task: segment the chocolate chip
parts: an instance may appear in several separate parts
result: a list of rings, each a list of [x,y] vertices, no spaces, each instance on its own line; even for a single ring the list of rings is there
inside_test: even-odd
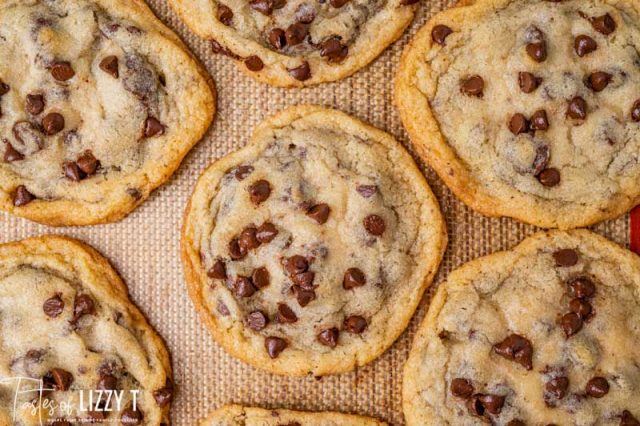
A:
[[[302,273],[307,271],[309,266],[307,260],[303,256],[295,255],[285,259],[284,264],[286,270],[290,276]]]
[[[606,395],[609,391],[609,386],[608,382],[605,378],[601,377],[594,377],[588,381],[585,390],[586,394],[592,397],[597,398],[601,398]]]
[[[283,350],[287,348],[288,344],[287,341],[281,338],[273,336],[265,338],[265,348],[270,358],[274,359],[278,357]]]
[[[19,161],[24,159],[24,155],[22,154],[14,148],[12,144],[10,143],[9,143],[6,139],[2,141],[5,143],[5,146],[4,161],[9,162]]]
[[[63,165],[63,171],[66,178],[73,181],[80,181],[84,177],[84,173],[80,170],[76,163],[72,162],[65,162]]]
[[[273,28],[269,33],[268,38],[270,43],[274,48],[279,50],[283,49],[286,45],[286,40],[285,31],[280,28]]]
[[[468,96],[473,96],[483,98],[484,82],[483,78],[477,75],[475,75],[466,79],[461,82],[461,89],[462,93]]]
[[[373,214],[364,218],[363,223],[364,227],[368,233],[375,236],[379,236],[383,234],[386,228],[385,222],[383,218],[377,215]]]
[[[376,185],[357,185],[356,190],[362,197],[366,198],[370,198],[378,193],[378,189]],[[640,105],[640,100],[638,102]]]
[[[4,95],[10,91],[10,86],[6,84],[3,80],[0,79],[0,97]]]
[[[74,314],[71,322],[76,322],[79,318],[85,315],[91,315],[95,314],[95,305],[93,299],[89,295],[85,294],[81,294],[76,296],[74,303]]]
[[[275,226],[269,222],[264,222],[257,230],[256,237],[260,243],[268,243],[272,241],[277,235],[278,231]]]
[[[536,155],[534,159],[533,165],[533,172],[534,176],[538,176],[547,166],[549,162],[550,158],[550,150],[548,145],[544,144],[539,144],[536,149]]]
[[[591,315],[592,311],[592,307],[590,303],[582,299],[579,298],[575,298],[570,301],[569,305],[569,309],[574,313],[578,315],[582,320],[586,320]]]
[[[612,75],[608,73],[599,71],[593,73],[588,76],[587,81],[587,87],[591,88],[595,92],[600,92],[606,88],[612,79]]]
[[[249,4],[251,8],[267,16],[271,15],[273,11],[273,2],[270,0],[251,0]]]
[[[47,135],[53,135],[59,132],[64,129],[65,123],[64,117],[60,113],[53,112],[44,116],[42,120],[42,126],[44,130]]]
[[[520,72],[518,80],[519,80],[519,85],[522,92],[527,93],[531,93],[537,89],[541,83],[542,79],[537,77],[533,74],[528,72]]]
[[[527,119],[524,115],[520,113],[516,113],[510,118],[508,125],[510,131],[515,135],[528,132],[529,128],[529,124]]]
[[[293,323],[297,322],[298,318],[294,311],[287,305],[283,303],[278,303],[278,310],[276,314],[276,319],[278,322],[283,324],[288,323]]]
[[[349,2],[349,0],[329,0],[329,3],[335,8],[340,8],[344,6],[345,4]]]
[[[50,72],[54,79],[60,81],[66,81],[72,78],[76,74],[69,62],[63,61],[61,62],[57,62],[52,65]]]
[[[318,334],[317,338],[320,343],[331,348],[335,348],[337,345],[339,337],[339,330],[335,327],[324,330]]]
[[[556,263],[556,266],[563,267],[570,267],[576,265],[578,261],[578,254],[575,250],[571,249],[560,249],[553,253],[553,257]]]
[[[640,99],[639,99],[637,100],[636,100],[631,110],[631,117],[634,122],[640,122]]]
[[[314,220],[319,224],[324,224],[328,219],[330,212],[330,207],[325,202],[320,204],[316,204],[311,207],[307,210],[307,215]]]
[[[579,57],[583,57],[588,54],[594,51],[598,48],[597,42],[589,36],[585,35],[580,35],[575,38],[574,43],[574,49],[576,53]]]
[[[569,385],[569,378],[562,376],[551,379],[545,385],[545,391],[552,395],[555,399],[561,399],[566,396]]]
[[[292,286],[292,291],[298,303],[301,307],[305,307],[311,302],[316,299],[316,294],[314,290],[309,288],[304,288],[299,285]]]
[[[116,390],[118,386],[118,381],[116,377],[111,374],[102,374],[99,378],[97,385],[97,390]]]
[[[252,56],[247,57],[244,62],[246,67],[251,71],[256,72],[260,71],[264,68],[264,64],[262,60],[258,56],[254,55],[250,55]]]
[[[308,33],[307,26],[301,23],[294,23],[289,26],[285,32],[285,36],[287,45],[291,46],[299,44],[304,41]]]
[[[431,36],[433,41],[438,44],[443,46],[445,45],[445,41],[448,36],[453,33],[453,30],[449,27],[445,25],[435,25],[432,30]]]
[[[64,303],[60,296],[61,295],[55,295],[44,302],[43,306],[43,310],[46,315],[51,318],[55,318],[63,312],[64,308]]]
[[[297,274],[291,276],[292,281],[299,286],[306,289],[313,289],[313,284],[315,277],[315,272],[311,271],[308,271]]]
[[[86,150],[80,155],[76,161],[76,163],[80,170],[89,176],[95,174],[99,164],[99,162],[90,150]]]
[[[467,399],[467,407],[469,411],[472,415],[479,416],[484,416],[485,412],[484,406],[479,398],[483,394],[477,394]]]
[[[228,316],[230,315],[230,311],[229,310],[225,303],[219,300],[218,299],[217,305],[216,307],[219,313],[223,316]]]
[[[108,56],[103,58],[99,65],[100,69],[113,77],[117,79],[119,77],[118,62],[118,58],[115,56]]]
[[[47,381],[52,380],[53,388],[58,391],[67,391],[72,383],[73,381],[73,375],[69,372],[63,369],[57,368],[53,368],[48,374]]]
[[[211,278],[216,279],[226,279],[227,277],[226,271],[226,267],[225,263],[221,260],[217,260],[211,268],[207,271],[207,275]]]
[[[249,328],[255,331],[260,331],[265,328],[269,321],[268,317],[261,311],[257,310],[250,313],[247,317],[246,321]]]
[[[620,426],[640,426],[640,421],[637,420],[632,414],[632,413],[627,410],[624,410],[621,416],[620,422]]]
[[[519,419],[513,419],[506,424],[506,426],[526,426],[526,423],[523,421]]]
[[[311,73],[309,63],[305,60],[300,66],[293,68],[287,70],[290,75],[295,79],[301,81],[306,81],[311,77]]]
[[[166,407],[172,402],[173,396],[173,385],[169,380],[164,387],[153,392],[153,396],[155,400],[157,405],[162,408]]]
[[[597,17],[590,19],[591,24],[595,30],[605,35],[608,35],[612,33],[616,30],[616,23],[611,16],[607,12],[607,14]]]
[[[474,391],[474,387],[470,380],[463,378],[454,378],[451,382],[450,386],[450,390],[453,395],[460,398],[467,398],[471,396]]]
[[[341,62],[348,54],[348,47],[342,44],[337,36],[332,36],[327,39],[321,43],[320,48],[320,56],[327,58],[328,62],[336,63]]]
[[[527,44],[526,49],[527,54],[536,62],[544,62],[547,57],[546,41],[541,41]]]
[[[568,116],[574,119],[584,120],[587,115],[587,104],[585,100],[579,96],[575,96],[569,103],[567,111],[567,116]]]
[[[257,238],[257,229],[251,226],[246,228],[240,233],[239,240],[239,245],[242,251],[247,252],[260,246],[260,243]]]
[[[571,312],[564,315],[561,319],[561,324],[565,334],[567,338],[571,337],[577,333],[582,329],[583,323],[582,319],[575,313]]]
[[[493,349],[495,353],[505,358],[516,362],[528,370],[532,370],[532,362],[533,348],[530,341],[524,337],[517,334],[511,334],[501,342],[493,346]]]
[[[120,418],[121,424],[125,426],[134,425],[138,425],[142,424],[143,419],[143,415],[139,410],[134,410],[130,407],[123,411]]]
[[[265,180],[258,180],[251,185],[248,189],[250,196],[251,201],[256,205],[258,205],[268,199],[271,193],[271,186],[269,182]]]
[[[45,106],[44,96],[41,94],[27,94],[26,99],[25,108],[27,112],[33,115],[38,115],[44,110]]]
[[[240,246],[239,241],[236,237],[229,242],[228,250],[229,248],[229,254],[233,261],[234,260],[240,260],[244,258],[246,256],[247,252],[245,248]]]
[[[236,167],[234,170],[234,174],[235,178],[239,181],[242,181],[254,171],[254,167],[249,165],[243,165]]]
[[[343,288],[347,290],[366,285],[366,278],[364,273],[360,269],[356,268],[348,268],[344,275],[343,284]]]
[[[256,289],[251,281],[248,277],[238,276],[233,284],[233,288],[237,296],[242,297],[251,297],[256,291]]]
[[[230,26],[234,15],[232,10],[227,6],[222,4],[218,4],[217,17],[219,21],[223,24],[227,26]]]
[[[585,277],[579,277],[569,282],[569,286],[571,290],[572,296],[580,298],[590,298],[594,296],[596,290],[595,286],[591,280]]]
[[[492,414],[499,414],[504,404],[505,398],[506,397],[497,395],[473,394],[467,401],[467,406],[471,414],[478,416],[484,416],[486,411]]]
[[[267,268],[263,266],[253,270],[252,277],[253,284],[259,289],[265,288],[270,285],[270,276],[269,272]]]
[[[547,187],[554,187],[560,183],[560,174],[558,170],[554,168],[548,168],[541,171],[538,175],[538,179],[541,184]]]
[[[344,320],[343,328],[347,331],[356,334],[360,334],[366,330],[368,324],[365,318],[357,315],[352,316],[348,317]]]
[[[545,110],[538,110],[531,116],[530,127],[533,130],[545,131],[548,130],[549,126],[547,115]]]
[[[148,138],[158,135],[162,135],[164,133],[165,129],[164,125],[156,118],[150,116],[146,118],[144,126],[144,136]]]
[[[14,206],[18,207],[26,205],[36,199],[34,195],[30,193],[24,185],[19,185],[16,189],[14,194],[13,201]]]

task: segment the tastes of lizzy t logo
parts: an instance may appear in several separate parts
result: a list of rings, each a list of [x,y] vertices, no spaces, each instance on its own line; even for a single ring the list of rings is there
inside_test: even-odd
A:
[[[125,408],[125,404],[136,412],[139,390],[86,390],[68,391],[62,395],[68,398],[64,400],[48,398],[49,393],[58,389],[46,387],[43,379],[37,379],[26,377],[8,377],[0,380],[0,385],[7,386],[14,389],[13,400],[13,411],[12,416],[14,424],[26,417],[33,421],[37,420],[40,426],[49,425],[57,421],[64,420],[68,422],[80,422],[89,419],[94,423],[103,422],[110,422],[106,418],[110,412],[120,412]]]

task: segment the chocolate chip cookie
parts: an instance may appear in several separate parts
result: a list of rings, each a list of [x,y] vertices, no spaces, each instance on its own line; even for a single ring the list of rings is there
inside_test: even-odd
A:
[[[468,263],[450,274],[446,282],[438,288],[425,319],[416,336],[404,373],[404,413],[409,425],[480,424],[510,425],[640,425],[640,352],[636,349],[640,335],[640,257],[587,230],[541,232],[527,239],[511,250],[484,257]]]
[[[214,110],[214,98],[205,72],[191,56],[176,35],[160,23],[142,1],[104,0],[78,1],[37,1],[27,2],[1,2],[0,7],[0,161],[0,209],[43,223],[53,225],[81,225],[115,221],[122,218],[148,197],[151,191],[167,180],[193,145],[198,141],[210,124]]]
[[[319,412],[315,413],[286,410],[270,410],[259,408],[249,407],[245,407],[238,405],[229,405],[220,408],[214,412],[205,420],[201,424],[201,426],[386,426],[387,424],[368,417],[331,412]]]
[[[419,32],[405,52],[397,78],[396,99],[403,121],[417,148],[457,196],[474,209],[489,216],[508,216],[543,227],[573,228],[587,225],[623,214],[640,202],[640,162],[640,63],[637,52],[640,47],[640,2],[603,0],[478,0],[465,7],[454,8],[438,14]]]
[[[0,424],[27,425],[52,425],[63,426],[73,424],[106,423],[133,425],[168,425],[173,390],[169,357],[163,343],[138,310],[128,299],[126,287],[106,259],[90,247],[70,238],[45,236],[0,245],[0,400]]]
[[[216,340],[233,355],[257,367],[284,375],[322,375],[349,371],[378,357],[404,330],[440,262],[446,243],[446,232],[436,199],[408,153],[389,135],[340,112],[313,106],[299,106],[281,112],[258,126],[248,146],[215,162],[199,179],[187,209],[183,230],[182,255],[190,295]]]
[[[213,52],[223,54],[233,59],[241,70],[257,80],[278,86],[304,86],[342,79],[352,74],[376,58],[385,48],[399,37],[412,20],[418,0],[186,0],[169,0],[171,5],[191,29],[200,36],[210,41]]]

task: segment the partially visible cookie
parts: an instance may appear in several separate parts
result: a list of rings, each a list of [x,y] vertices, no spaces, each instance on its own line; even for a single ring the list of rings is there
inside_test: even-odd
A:
[[[199,179],[186,212],[182,241],[182,255],[190,295],[216,340],[233,355],[257,367],[283,375],[322,375],[349,371],[374,359],[390,346],[407,325],[437,269],[447,241],[444,223],[436,199],[408,153],[389,135],[340,112],[313,106],[300,106],[285,110],[261,123],[246,147],[215,162]]]
[[[446,282],[438,288],[425,319],[416,336],[404,371],[403,390],[404,413],[408,425],[480,425],[489,423],[499,425],[590,425],[635,426],[640,418],[640,352],[636,349],[640,336],[640,257],[589,231],[580,230],[567,232],[556,231],[536,234],[512,249],[471,261],[450,274]]]
[[[231,57],[243,72],[260,81],[278,86],[305,86],[342,79],[352,74],[369,63],[402,34],[413,18],[418,0],[331,0],[327,1],[305,0],[170,0],[170,4],[192,30],[200,36],[211,41],[213,51]]]
[[[167,180],[193,145],[201,138],[211,122],[215,108],[210,79],[179,39],[157,19],[142,0],[102,0],[18,1],[0,0],[0,157],[0,209],[39,222],[51,225],[82,225],[120,220],[147,198],[151,191]]]
[[[387,424],[368,417],[331,412],[305,412],[277,409],[279,410],[272,410],[250,407],[245,407],[238,405],[227,405],[213,412],[207,419],[202,422],[200,426],[386,426]]]
[[[92,420],[102,423],[157,426],[169,424],[169,411],[173,390],[169,357],[163,342],[128,298],[126,287],[106,259],[90,247],[73,239],[55,236],[44,236],[0,245],[0,368],[0,424],[11,418],[14,425],[51,425],[87,424]],[[41,385],[45,391],[39,396],[38,390]]]
[[[477,0],[464,7],[452,8],[436,15],[414,38],[404,54],[397,77],[395,98],[404,124],[417,148],[455,194],[473,209],[490,216],[508,216],[543,227],[573,228],[585,226],[623,214],[640,202],[640,162],[640,70],[637,52],[640,48],[640,2],[604,0]]]

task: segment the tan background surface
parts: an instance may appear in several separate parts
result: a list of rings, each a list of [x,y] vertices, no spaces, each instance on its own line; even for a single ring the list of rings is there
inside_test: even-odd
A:
[[[302,103],[314,103],[340,109],[389,132],[408,147],[409,143],[392,103],[393,79],[400,54],[410,36],[434,13],[455,2],[451,0],[425,1],[409,31],[370,66],[344,81],[313,88],[288,90],[268,87],[241,75],[228,58],[212,54],[208,43],[192,35],[169,9],[165,0],[151,0],[151,7],[165,23],[177,32],[204,64],[215,80],[218,90],[218,114],[212,129],[187,157],[175,176],[130,216],[120,223],[82,228],[58,229],[32,224],[24,220],[2,215],[1,238],[3,242],[46,233],[62,233],[79,238],[91,244],[109,258],[128,284],[131,296],[165,340],[172,355],[174,372],[179,389],[172,410],[173,425],[194,425],[211,410],[223,404],[232,402],[273,408],[282,407],[307,410],[334,410],[374,416],[396,425],[404,424],[401,409],[401,373],[415,328],[424,316],[428,298],[422,303],[407,332],[378,360],[350,374],[321,378],[282,378],[259,371],[233,359],[217,346],[198,319],[186,292],[179,256],[179,233],[184,207],[198,176],[211,161],[245,144],[253,128],[262,118],[287,106]],[[450,270],[473,258],[512,246],[536,229],[505,219],[489,219],[474,213],[457,201],[432,172],[419,163],[442,206],[449,230],[449,246],[435,284],[441,282]],[[617,220],[598,225],[594,229],[619,243],[627,245],[628,215]]]

